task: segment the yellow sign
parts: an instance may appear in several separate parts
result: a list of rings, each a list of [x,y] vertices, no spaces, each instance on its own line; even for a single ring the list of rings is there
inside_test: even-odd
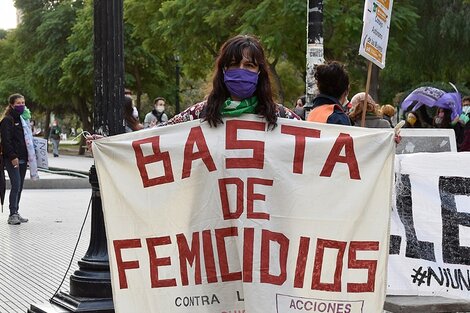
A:
[[[376,0],[383,5],[387,10],[390,8],[390,0]]]
[[[382,53],[375,48],[374,46],[369,43],[366,43],[365,51],[374,58],[380,62],[382,62]]]
[[[381,20],[385,22],[387,21],[387,17],[388,17],[384,10],[379,6],[377,6],[376,11],[377,17],[381,19]]]
[[[365,0],[363,22],[363,28],[359,50],[359,54],[363,56],[368,60],[372,62],[382,69],[385,67],[385,61],[390,27],[390,23],[392,12],[393,0]]]

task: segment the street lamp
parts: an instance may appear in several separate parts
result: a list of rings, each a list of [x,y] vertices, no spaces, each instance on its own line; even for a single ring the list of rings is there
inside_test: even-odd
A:
[[[109,135],[123,133],[122,105],[124,98],[124,64],[123,41],[123,0],[94,0],[94,84],[95,116],[94,131]],[[90,313],[94,312],[105,313],[114,313],[106,234],[99,185],[95,165],[90,168],[89,180],[92,188],[91,227],[91,233],[89,246],[85,255],[78,263],[79,269],[70,276],[70,292],[60,292],[54,295],[49,303],[32,304],[29,313],[42,313],[75,312]]]
[[[175,55],[174,60],[175,58],[175,81],[176,85],[175,96],[175,112],[176,114],[180,113],[180,103],[179,99],[180,85],[180,68],[179,63],[180,59],[179,55]]]

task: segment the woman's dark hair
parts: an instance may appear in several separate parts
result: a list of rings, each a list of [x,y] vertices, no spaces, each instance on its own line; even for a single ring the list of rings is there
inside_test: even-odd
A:
[[[349,77],[344,65],[336,61],[330,61],[325,64],[317,65],[314,76],[316,80],[319,91],[323,94],[339,99],[349,87]]]
[[[153,103],[155,104],[153,105],[156,105],[158,101],[162,100],[162,101],[166,102],[166,100],[162,97],[159,97],[155,98]]]
[[[224,102],[230,97],[230,93],[224,83],[224,70],[233,63],[239,63],[245,57],[255,64],[259,65],[259,70],[257,87],[254,96],[257,96],[258,102],[256,113],[265,117],[270,127],[274,128],[276,126],[277,118],[276,114],[277,106],[273,99],[270,80],[269,76],[270,74],[269,66],[265,57],[264,51],[258,39],[252,36],[246,35],[238,35],[224,42],[219,52],[219,55],[216,60],[213,77],[213,87],[208,97],[204,120],[207,120],[211,126],[216,126],[223,123],[221,112],[221,108]]]
[[[298,106],[297,105],[298,100],[300,100],[302,104],[302,108],[306,103],[306,96],[304,95],[302,96],[301,96],[298,98],[297,99],[294,106]]]
[[[138,126],[139,122],[133,115],[133,104],[132,99],[131,97],[126,95],[124,98],[123,109],[123,117],[127,124],[133,131],[138,130]]]
[[[438,108],[436,111],[435,118],[434,116],[433,123],[433,127],[438,128],[451,128],[451,121],[452,123],[451,115],[452,113],[450,109],[442,108]],[[437,124],[435,120],[438,115],[440,111],[443,111],[444,115],[443,119],[442,119],[441,123]]]

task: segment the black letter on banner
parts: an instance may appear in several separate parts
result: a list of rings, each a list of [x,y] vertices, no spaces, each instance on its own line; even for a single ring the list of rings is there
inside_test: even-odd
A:
[[[412,200],[411,185],[409,175],[399,175],[400,182],[396,184],[398,191],[397,189],[396,204],[397,212],[405,228],[406,242],[406,252],[405,256],[410,258],[430,260],[431,261],[435,261],[434,247],[433,243],[424,241],[419,241],[417,237],[414,225],[412,205]]]
[[[439,177],[439,189],[441,201],[442,225],[442,232],[443,236],[442,241],[443,261],[446,263],[455,264],[470,265],[470,247],[460,246],[459,233],[459,225],[470,227],[470,213],[458,212],[455,201],[455,195],[470,195],[470,178],[460,177]]]
[[[402,237],[398,235],[390,235],[390,241],[389,250],[389,254],[393,255],[398,254],[400,253],[400,249]],[[395,190],[397,195],[401,194],[398,186],[401,185],[397,183],[397,176],[395,175]]]

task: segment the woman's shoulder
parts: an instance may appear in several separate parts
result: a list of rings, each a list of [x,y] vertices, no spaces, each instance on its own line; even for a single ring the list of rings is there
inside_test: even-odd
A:
[[[171,118],[165,125],[169,125],[176,124],[193,120],[201,118],[200,117],[201,113],[204,109],[207,104],[207,101],[202,101],[195,104],[194,104],[178,114]]]
[[[13,116],[10,114],[6,114],[1,118],[0,123],[4,124],[2,123],[5,121],[9,121],[10,123],[14,123],[14,119],[15,120]]]

